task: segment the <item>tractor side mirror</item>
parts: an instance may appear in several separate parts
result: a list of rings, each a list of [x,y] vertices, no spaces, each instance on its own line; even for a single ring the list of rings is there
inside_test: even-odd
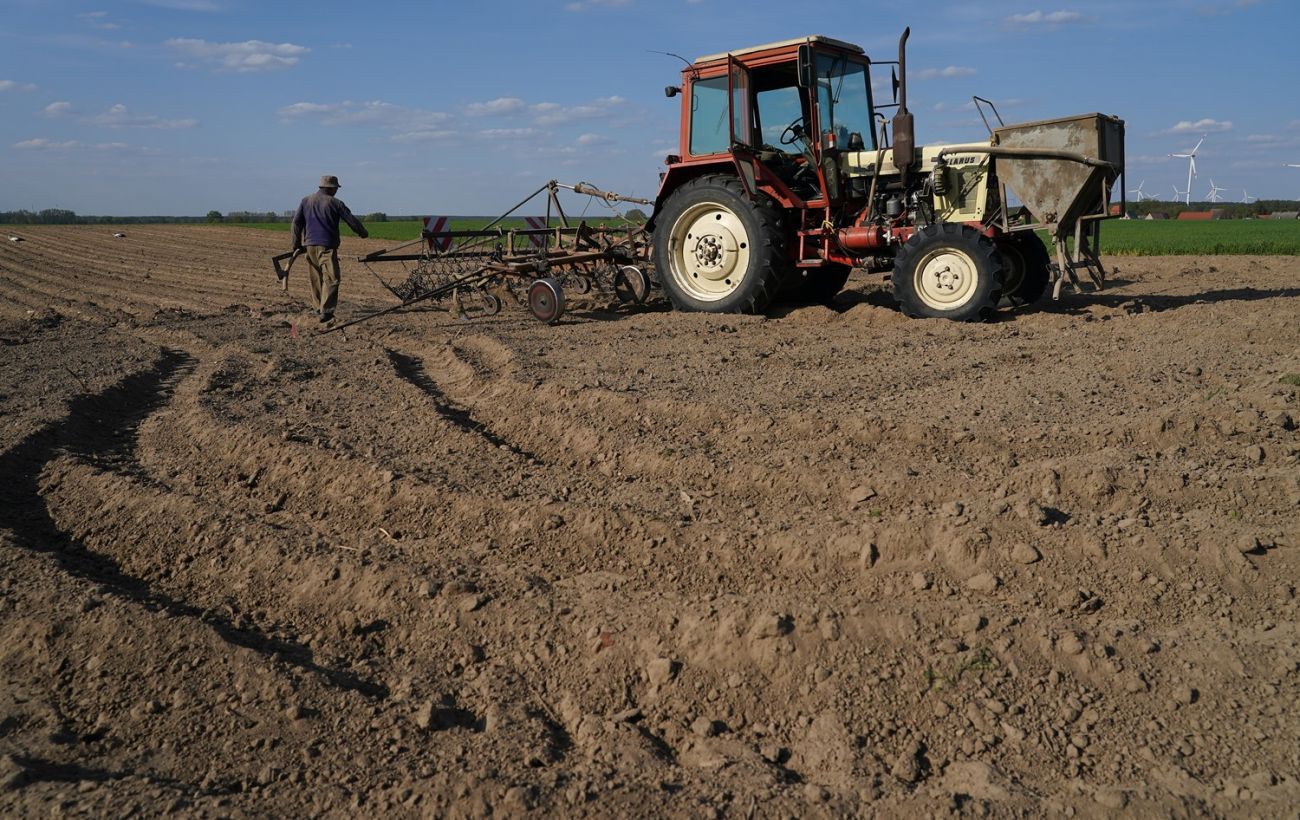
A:
[[[893,103],[898,103],[899,99],[899,92],[901,84],[895,67],[891,71],[891,82]]]
[[[808,88],[815,85],[815,68],[812,48],[806,44],[799,47],[797,61],[797,83],[800,88]]]
[[[680,93],[681,93],[681,88],[676,86],[671,86],[671,85],[664,88],[665,97],[670,98],[674,97]]]

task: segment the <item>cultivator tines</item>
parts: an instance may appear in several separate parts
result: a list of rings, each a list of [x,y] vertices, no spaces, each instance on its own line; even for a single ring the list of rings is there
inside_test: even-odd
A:
[[[648,291],[649,242],[644,227],[629,222],[622,228],[592,227],[584,221],[573,227],[559,204],[558,191],[567,190],[612,204],[616,201],[650,205],[649,201],[606,192],[582,183],[571,186],[552,181],[481,230],[466,231],[423,230],[421,238],[392,249],[373,252],[358,259],[401,303],[338,326],[335,330],[422,302],[451,302],[448,308],[464,319],[498,313],[504,297],[526,304],[537,318],[552,324],[560,320],[566,305],[565,290],[581,295],[599,292],[631,305],[644,301]],[[546,219],[530,218],[528,228],[505,228],[501,223],[531,200],[544,193],[548,194]],[[406,275],[400,282],[391,285],[370,266],[380,263],[402,265]]]

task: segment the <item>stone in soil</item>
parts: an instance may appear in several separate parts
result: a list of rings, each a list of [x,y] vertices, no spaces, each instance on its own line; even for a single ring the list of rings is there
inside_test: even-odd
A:
[[[1035,546],[1022,542],[1017,544],[1012,550],[1011,555],[1012,560],[1020,564],[1027,565],[1035,563],[1041,559],[1041,555],[1039,551]]]

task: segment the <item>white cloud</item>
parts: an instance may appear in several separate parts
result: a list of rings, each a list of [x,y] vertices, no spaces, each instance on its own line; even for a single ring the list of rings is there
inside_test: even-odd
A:
[[[1218,121],[1210,118],[1206,118],[1194,122],[1190,121],[1181,121],[1162,133],[1171,135],[1176,134],[1219,133],[1230,131],[1234,128],[1232,121]]]
[[[392,142],[403,143],[412,143],[438,141],[450,139],[459,136],[459,132],[453,130],[439,129],[427,129],[409,132],[399,133],[392,137]]]
[[[165,8],[186,11],[196,11],[211,12],[220,11],[221,7],[212,0],[138,0],[145,4]]]
[[[472,103],[466,106],[466,112],[473,116],[482,116],[508,114],[523,110],[526,106],[525,100],[515,97],[501,97],[485,102]]]
[[[42,112],[43,116],[54,118],[76,116],[80,122],[90,125],[113,128],[142,128],[164,130],[186,129],[198,126],[198,120],[192,118],[176,119],[167,119],[151,114],[132,114],[124,104],[117,103],[102,113],[93,115],[81,115],[69,101],[57,101],[46,106]]]
[[[44,138],[34,138],[14,143],[13,147],[22,150],[64,150],[76,147],[81,143],[74,140],[59,142],[54,141]]]
[[[1252,7],[1259,4],[1260,0],[1229,0],[1226,2],[1206,3],[1199,6],[1199,11],[1202,15],[1209,16],[1223,16],[1232,14],[1240,10]]]
[[[441,126],[451,117],[447,113],[407,107],[377,100],[364,102],[343,101],[336,103],[319,103],[301,102],[283,107],[277,112],[284,121],[313,120],[329,126],[373,126],[385,129],[400,131],[407,135],[426,134],[442,131]]]
[[[524,99],[512,96],[503,96],[489,101],[471,103],[465,106],[465,112],[472,116],[502,116],[529,115],[536,125],[544,127],[568,124],[580,121],[610,116],[626,103],[626,99],[620,96],[613,96],[597,99],[589,103],[568,106],[553,102],[543,102],[529,105]]]
[[[579,136],[576,141],[578,145],[586,147],[593,147],[613,144],[613,140],[606,136],[593,133],[584,133]]]
[[[535,129],[529,128],[497,128],[493,129],[485,129],[479,132],[479,136],[486,139],[527,139],[539,136],[539,132]]]
[[[940,79],[945,79],[972,76],[977,73],[976,68],[956,66],[948,66],[942,69],[934,68],[925,69],[917,73],[917,78],[921,80]]]
[[[32,91],[36,89],[36,85],[28,83],[21,83],[14,80],[0,80],[0,92],[11,91]]]
[[[77,140],[56,141],[45,138],[33,138],[12,144],[15,149],[37,151],[57,151],[90,150],[103,152],[151,154],[157,153],[157,149],[131,145],[126,143],[118,142],[94,143],[83,143]]]
[[[308,47],[287,43],[275,44],[257,40],[234,43],[221,43],[189,38],[173,38],[166,41],[167,46],[189,57],[203,62],[222,72],[247,73],[277,70],[296,66],[301,58],[311,52]]]
[[[570,12],[580,12],[595,8],[622,8],[632,6],[632,0],[576,0],[578,1],[566,4],[565,9]]]
[[[534,115],[536,124],[545,126],[567,124],[572,122],[608,116],[616,109],[626,103],[625,99],[619,96],[613,96],[598,99],[588,104],[573,106],[565,106],[555,103],[541,103],[531,106],[530,110]]]
[[[1062,10],[1051,12],[1037,10],[1028,13],[1011,15],[1004,21],[1011,26],[1026,27],[1034,27],[1038,26],[1053,27],[1086,22],[1088,18],[1080,12]]]
[[[103,30],[117,30],[123,27],[119,24],[108,19],[108,12],[104,11],[94,11],[76,15],[78,19],[95,28]]]
[[[89,124],[114,128],[143,128],[165,130],[187,129],[198,126],[198,120],[192,118],[176,119],[165,119],[155,115],[130,113],[125,105],[117,103],[101,114],[90,116],[83,120]]]
[[[1169,163],[1172,159],[1167,155],[1154,155],[1140,154],[1125,157],[1126,167],[1146,167],[1156,165],[1161,165]]]

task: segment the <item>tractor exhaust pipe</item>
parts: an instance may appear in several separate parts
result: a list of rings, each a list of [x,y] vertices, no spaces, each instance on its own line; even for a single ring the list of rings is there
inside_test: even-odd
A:
[[[914,121],[913,116],[907,107],[906,43],[910,36],[910,27],[906,27],[900,38],[898,59],[899,71],[899,108],[893,120],[894,141],[893,148],[893,162],[900,172],[902,185],[906,186],[911,165],[914,159],[915,143]]]

